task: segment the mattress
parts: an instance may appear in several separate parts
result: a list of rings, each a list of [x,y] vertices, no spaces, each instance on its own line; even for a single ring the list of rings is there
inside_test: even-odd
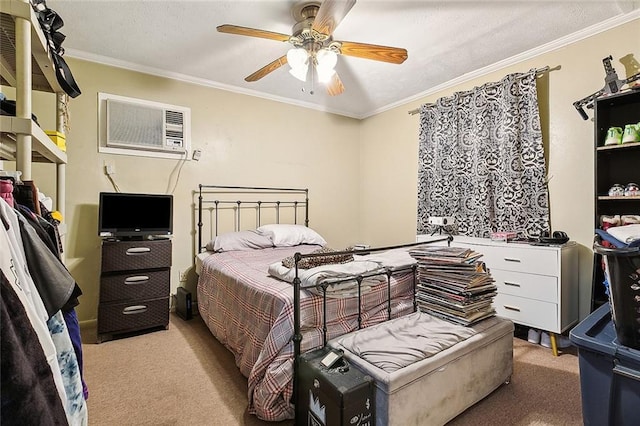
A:
[[[513,370],[513,323],[509,320],[498,317],[489,318],[474,325],[469,336],[459,335],[458,341],[451,344],[451,337],[441,334],[430,341],[420,343],[422,348],[415,346],[419,340],[407,333],[403,343],[393,343],[398,351],[403,352],[402,345],[415,350],[423,349],[425,353],[432,352],[431,348],[441,345],[446,348],[397,368],[388,368],[388,364],[378,362],[371,355],[371,348],[367,347],[365,351],[352,343],[362,341],[352,337],[360,333],[367,333],[364,340],[384,342],[393,328],[406,328],[420,316],[429,314],[419,312],[396,320],[395,326],[392,322],[379,324],[368,329],[360,330],[331,340],[328,346],[343,350],[350,363],[373,377],[376,384],[376,425],[443,425],[471,406],[485,397],[509,379]],[[452,329],[460,326],[451,324]]]
[[[201,274],[203,262],[205,259],[213,254],[213,252],[205,251],[200,253],[195,256],[195,271],[198,276]]]

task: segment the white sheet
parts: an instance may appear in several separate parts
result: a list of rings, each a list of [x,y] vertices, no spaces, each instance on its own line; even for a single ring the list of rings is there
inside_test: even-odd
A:
[[[307,269],[299,269],[298,274],[301,283],[301,287],[317,294],[322,294],[321,285],[328,284],[326,291],[328,297],[350,297],[357,295],[358,289],[357,281],[353,277],[382,269],[378,263],[369,261],[354,261],[342,264],[329,264]],[[292,284],[296,276],[295,268],[289,268],[282,265],[282,262],[275,262],[269,266],[268,273],[272,276]],[[360,291],[363,293],[370,291],[371,286],[378,284],[384,279],[384,275],[363,278]],[[347,278],[352,278],[345,281],[334,283]]]
[[[334,282],[360,275],[370,275],[376,272],[381,274],[365,277],[362,282],[360,290],[362,294],[369,291],[371,287],[378,284],[386,279],[385,272],[386,268],[396,269],[412,265],[417,262],[409,254],[407,249],[397,249],[365,255],[354,255],[354,261],[340,264],[329,264],[307,269],[299,269],[298,276],[301,282],[301,287],[317,294],[322,294],[321,285],[327,285],[326,292],[327,296],[336,298],[345,297],[352,297],[357,295],[358,287],[356,278],[336,283]],[[292,283],[295,278],[295,268],[284,267],[281,262],[275,262],[269,266],[268,274],[277,278]]]
[[[195,260],[195,271],[198,276],[201,274],[202,268],[202,264],[204,260],[204,259],[213,254],[214,253],[209,251],[205,251],[196,255]]]
[[[355,260],[363,260],[377,262],[381,267],[396,268],[400,268],[413,265],[417,262],[409,253],[409,248],[404,248],[402,249],[396,249],[378,252],[367,255],[356,256]]]

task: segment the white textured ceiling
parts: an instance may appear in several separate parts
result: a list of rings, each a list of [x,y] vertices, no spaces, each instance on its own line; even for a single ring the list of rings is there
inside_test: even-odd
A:
[[[592,0],[556,1],[407,1],[359,0],[333,33],[335,39],[407,48],[408,60],[398,65],[339,55],[337,70],[346,88],[342,96],[330,97],[320,86],[312,93],[302,91],[302,84],[288,73],[286,64],[255,83],[244,82],[245,77],[286,53],[290,44],[271,40],[219,33],[215,28],[222,24],[231,24],[289,34],[294,23],[290,10],[296,1],[274,0],[253,1],[239,0],[164,1],[62,0],[47,0],[47,5],[58,13],[66,23],[61,30],[67,37],[63,45],[67,51],[66,55],[182,79],[221,88],[296,104],[357,118],[362,118],[410,101],[449,81],[478,70],[518,57],[535,49],[607,28],[609,24],[638,17],[639,1]]]

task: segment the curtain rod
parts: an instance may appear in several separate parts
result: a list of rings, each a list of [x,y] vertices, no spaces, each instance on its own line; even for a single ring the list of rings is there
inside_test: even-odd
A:
[[[546,67],[539,68],[535,70],[536,75],[539,75],[547,72],[551,70],[549,66],[544,66]],[[414,115],[419,113],[420,112],[420,108],[415,108],[417,109],[409,110],[408,113],[410,115]],[[422,105],[424,106],[425,105],[429,106],[436,105],[433,103],[429,103]]]

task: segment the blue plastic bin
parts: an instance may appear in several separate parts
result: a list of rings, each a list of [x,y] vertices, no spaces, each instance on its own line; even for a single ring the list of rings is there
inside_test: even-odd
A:
[[[612,319],[609,304],[604,304],[571,330],[569,338],[578,347],[583,421],[584,425],[616,425],[638,425],[640,421],[640,414],[638,410],[640,406],[640,351],[619,344]]]

